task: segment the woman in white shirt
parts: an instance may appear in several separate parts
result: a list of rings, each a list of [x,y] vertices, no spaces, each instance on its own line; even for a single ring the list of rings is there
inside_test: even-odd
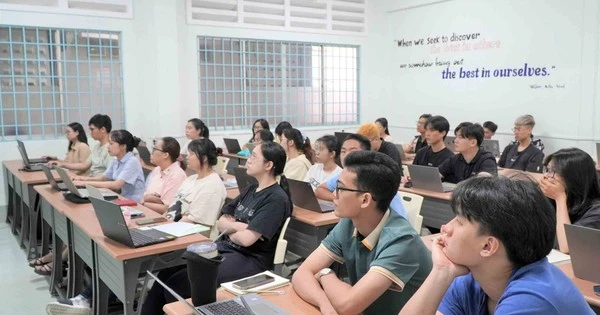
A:
[[[280,144],[284,149],[287,155],[288,160],[287,161],[283,173],[288,178],[301,181],[305,179],[308,170],[312,165],[312,149],[309,138],[303,136],[299,130],[294,128],[283,130]]]
[[[226,198],[226,189],[220,177],[213,169],[217,162],[217,152],[214,143],[208,139],[197,139],[190,142],[188,149],[189,154],[187,159],[188,167],[196,171],[196,174],[189,176],[181,185],[169,210],[176,211],[175,216],[175,220],[200,224],[211,227],[216,231],[215,225]]]
[[[376,119],[375,123],[378,127],[380,132],[380,136],[383,140],[388,142],[392,142],[393,140],[389,133],[388,122],[387,118],[382,117],[377,119]]]
[[[188,146],[193,140],[200,139],[209,139],[209,130],[203,121],[197,118],[193,118],[187,121],[185,128],[185,135],[187,139],[187,143],[181,147],[180,155],[188,155]]]
[[[315,153],[315,164],[311,166],[306,175],[304,181],[309,182],[315,191],[318,185],[328,180],[332,177],[341,173],[342,168],[336,164],[336,160],[339,156],[340,152],[340,145],[338,142],[336,137],[332,135],[326,135],[316,140],[314,149]]]

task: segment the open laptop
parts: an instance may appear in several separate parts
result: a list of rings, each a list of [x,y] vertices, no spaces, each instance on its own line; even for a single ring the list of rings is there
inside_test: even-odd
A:
[[[112,202],[92,197],[90,199],[104,235],[110,239],[133,248],[137,248],[150,245],[174,240],[176,237],[172,235],[152,228],[132,229],[128,228],[120,206]]]
[[[29,159],[23,142],[19,140],[16,140],[19,148],[22,150],[22,153],[21,153],[25,161],[26,158],[29,164],[35,164],[44,163],[48,162],[48,159],[44,158],[41,158]]]
[[[310,183],[291,179],[288,179],[289,188],[291,197],[293,204],[299,207],[309,210],[319,212],[327,212],[335,210],[335,203],[317,199],[313,190]]]
[[[485,141],[484,139],[482,145],[485,150],[486,151],[491,152],[495,157],[499,157],[500,156],[500,152],[499,141],[497,140],[486,139]]]
[[[241,191],[245,189],[248,186],[253,184],[257,184],[258,182],[255,178],[247,174],[247,169],[242,167],[235,167],[234,169],[234,173],[236,180],[238,189]]]
[[[64,169],[60,167],[56,167],[55,169],[68,189],[69,192],[81,198],[89,198],[89,192],[84,188],[77,188],[67,173]],[[104,199],[111,200],[117,199],[118,195],[114,192],[109,190],[102,190],[101,193]]]
[[[86,183],[85,188],[90,196],[88,197],[91,197],[99,199],[105,199],[103,195],[101,190],[91,185],[87,184]],[[145,216],[144,212],[137,209],[125,206],[125,207],[122,206],[121,209],[123,212],[125,208],[129,209],[132,218],[138,218],[143,217]]]
[[[57,182],[51,172],[51,169],[47,166],[45,164],[41,164],[41,166],[42,170],[47,178],[49,183],[53,189],[61,191],[68,191],[68,190],[67,186],[63,183],[57,183]]]
[[[600,265],[600,230],[576,225],[566,224],[564,225],[571,258],[571,261],[575,277],[595,283],[600,283],[600,273],[598,269]]]
[[[455,146],[454,141],[456,137],[452,136],[446,136],[446,138],[444,140],[445,146],[452,151],[455,152]]]
[[[26,152],[24,151],[24,147],[18,146],[18,149],[22,158],[23,164],[24,165],[23,170],[29,172],[42,171],[41,167],[42,163],[36,164],[31,164],[30,161],[27,156]]]
[[[409,172],[411,177],[411,181],[414,188],[432,191],[437,192],[448,192],[453,191],[457,184],[442,182],[439,171],[437,167],[433,167],[416,165],[408,165]]]
[[[232,154],[236,154],[241,151],[241,148],[237,139],[227,138],[223,138],[223,140],[227,149],[228,153]]]
[[[180,302],[188,306],[195,315],[282,315],[289,314],[278,307],[255,293],[241,295],[235,298],[219,301],[195,307],[189,302],[178,294],[149,271],[146,272],[151,277]]]
[[[147,147],[148,146],[141,145],[137,147],[137,150],[141,159],[143,160],[146,165],[155,166],[151,161],[151,155]]]
[[[344,144],[343,143],[347,136],[351,134],[352,133],[342,132],[334,132],[334,134],[337,140],[340,147]]]

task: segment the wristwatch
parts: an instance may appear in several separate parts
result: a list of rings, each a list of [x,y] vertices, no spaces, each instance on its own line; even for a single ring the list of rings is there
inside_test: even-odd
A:
[[[324,268],[320,270],[318,274],[318,278],[320,281],[321,277],[322,277],[331,273],[333,273],[333,270],[329,268]]]

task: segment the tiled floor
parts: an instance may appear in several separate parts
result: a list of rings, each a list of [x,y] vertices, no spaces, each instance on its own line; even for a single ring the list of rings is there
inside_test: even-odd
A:
[[[1,301],[0,314],[45,314],[45,306],[47,303],[55,300],[49,293],[48,288],[48,278],[35,274],[32,269],[27,264],[25,252],[17,243],[17,238],[11,233],[10,228],[5,222],[5,211],[0,211],[0,293]]]

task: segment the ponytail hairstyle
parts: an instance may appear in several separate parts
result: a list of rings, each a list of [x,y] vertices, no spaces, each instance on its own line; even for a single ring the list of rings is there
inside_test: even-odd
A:
[[[283,174],[283,171],[287,160],[287,156],[283,147],[276,143],[272,142],[265,142],[261,144],[261,152],[265,160],[273,163],[271,174],[274,177],[280,176],[279,184],[286,193],[288,197],[290,207],[289,212],[290,216],[293,209],[293,205],[287,179]]]
[[[126,151],[129,152],[133,151],[133,149],[138,147],[138,146],[141,141],[141,139],[137,137],[134,137],[129,131],[122,129],[118,130],[115,130],[110,133],[110,138],[112,141],[117,143],[121,145],[126,145]]]
[[[67,126],[71,128],[74,132],[78,132],[77,140],[80,142],[87,144],[87,137],[85,131],[83,127],[80,123],[76,122],[73,122],[67,125]],[[72,150],[73,143],[69,140],[68,151]]]
[[[209,130],[208,128],[203,121],[197,118],[193,118],[187,121],[192,124],[196,130],[199,130],[199,136],[205,138],[209,139]]]
[[[388,127],[388,120],[386,118],[382,117],[375,120],[375,123],[379,123],[384,129],[384,131],[386,135],[390,135]]]
[[[310,162],[313,163],[313,150],[311,146],[310,140],[308,137],[304,137],[298,129],[292,128],[283,130],[283,134],[288,140],[292,140],[296,149],[303,152],[303,153]]]

